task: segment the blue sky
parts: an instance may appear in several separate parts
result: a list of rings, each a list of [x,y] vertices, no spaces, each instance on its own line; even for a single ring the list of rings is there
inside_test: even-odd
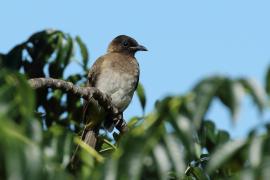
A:
[[[58,29],[73,35],[79,35],[85,41],[90,52],[91,63],[98,57],[105,53],[108,43],[117,35],[124,34],[134,37],[138,42],[146,46],[150,51],[137,54],[141,69],[141,81],[145,87],[148,99],[147,112],[151,111],[156,100],[170,94],[182,94],[188,91],[197,81],[203,77],[216,74],[223,74],[233,77],[246,76],[254,78],[263,83],[265,72],[270,60],[270,25],[269,21],[270,13],[270,1],[232,0],[206,0],[200,1],[192,0],[188,1],[178,0],[159,1],[155,0],[140,0],[132,1],[120,0],[108,1],[102,0],[96,1],[84,0],[70,1],[59,0],[55,1],[51,0],[42,1],[34,0],[10,0],[1,3],[0,19],[1,25],[0,42],[0,52],[6,52],[16,44],[23,41],[34,32],[48,28]],[[243,137],[249,128],[261,122],[260,118],[250,99],[246,98],[243,102],[240,116],[234,128],[231,123],[227,110],[216,101],[208,115],[210,119],[215,119],[218,127],[229,130],[234,137]],[[140,114],[141,111],[136,97],[124,115],[128,118]]]

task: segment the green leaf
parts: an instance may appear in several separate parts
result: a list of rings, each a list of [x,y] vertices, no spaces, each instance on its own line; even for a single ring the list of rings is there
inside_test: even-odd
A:
[[[62,164],[65,168],[66,167],[69,165],[72,152],[72,148],[73,138],[72,134],[65,133],[62,137],[59,138],[61,143],[62,140],[63,143],[58,145],[61,150],[62,158]]]
[[[56,61],[52,61],[54,62],[50,63],[49,68],[49,75],[51,78],[55,78],[57,79],[62,77],[63,75],[63,69],[61,69],[59,63]]]
[[[84,150],[93,157],[99,162],[103,162],[104,160],[104,159],[96,150],[89,146],[80,139],[79,138],[75,138],[75,143],[76,143]]]
[[[228,142],[217,149],[213,155],[212,155],[209,163],[207,167],[207,172],[211,174],[212,173],[216,170],[220,168],[222,165],[224,163],[230,159],[234,154],[246,144],[246,140],[234,140],[236,141],[232,141]]]
[[[64,45],[65,52],[64,63],[63,62],[64,66],[63,65],[64,69],[69,63],[70,61],[73,56],[73,50],[74,52],[73,45],[73,41],[70,35],[66,35],[66,45]]]
[[[255,171],[251,169],[244,169],[246,170],[242,170],[244,171],[240,173],[242,174],[237,175],[240,177],[235,176],[237,177],[234,179],[248,180],[246,179],[251,180],[257,180],[258,178],[258,176],[256,179]],[[260,179],[264,180],[268,180],[270,178],[264,179],[265,178],[260,178]]]
[[[189,169],[189,173],[193,175],[196,179],[201,180],[206,180],[210,179],[201,168],[197,167],[192,167]]]
[[[139,82],[137,88],[136,92],[140,102],[143,112],[144,115],[146,103],[146,98],[145,91],[142,84],[140,83]]]
[[[262,153],[263,149],[264,137],[253,137],[253,140],[252,138],[251,143],[249,149],[249,161],[251,165],[251,166],[255,168],[260,166],[262,159],[262,155],[263,155]]]
[[[168,150],[171,161],[174,166],[178,178],[182,177],[184,174],[186,166],[184,158],[184,155],[180,148],[179,148],[181,145],[178,139],[172,135],[168,135],[170,134],[166,135],[164,139],[165,141],[166,147]]]
[[[84,69],[86,70],[87,68],[89,56],[87,48],[85,44],[78,35],[76,38],[75,38],[80,48],[81,56],[82,56],[83,68]]]
[[[203,123],[204,133],[206,133],[207,137],[212,143],[216,143],[216,134],[215,136],[216,131],[216,127],[214,123],[210,121],[206,121]]]
[[[0,84],[2,83],[3,84],[0,89],[0,108],[1,106],[6,107],[8,107],[9,118],[13,118],[18,120],[19,117],[21,121],[22,120],[30,120],[33,114],[35,102],[33,91],[30,87],[25,79],[25,77],[18,73],[7,71],[4,68],[0,73]]]
[[[219,132],[218,130],[217,140],[218,144],[223,144],[229,141],[230,139],[230,134],[228,132],[221,130]]]
[[[218,97],[224,105],[228,107],[234,120],[237,119],[239,113],[240,105],[241,100],[244,94],[244,90],[239,82],[235,82],[235,81],[229,79],[225,79],[218,91]]]
[[[239,81],[243,86],[246,90],[247,93],[250,94],[254,102],[257,106],[260,112],[262,113],[265,107],[266,103],[266,93],[263,88],[263,87],[258,84],[258,82],[253,79],[240,79]]]
[[[57,37],[57,45],[55,50],[56,56],[53,60],[49,65],[49,76],[53,78],[63,78],[63,73],[65,69],[71,60],[71,59],[73,55],[73,43],[72,39],[69,35],[61,33],[59,33],[59,34]]]
[[[194,178],[190,176],[186,176],[186,175],[181,179],[184,180],[194,180]]]
[[[128,122],[128,127],[131,128],[135,127],[140,120],[140,118],[138,117],[135,117],[131,118]]]
[[[168,155],[166,151],[163,146],[159,145],[157,145],[153,150],[153,151],[157,166],[158,166],[160,177],[161,180],[165,180],[168,179],[169,172],[171,168],[171,164],[169,160]]]
[[[269,180],[270,178],[270,172],[269,174],[270,170],[269,162],[270,158],[268,157],[269,158],[265,158],[265,163],[262,167],[262,173],[261,171],[262,179],[265,180]]]
[[[102,141],[114,150],[116,150],[116,146],[106,139],[102,139],[104,140]]]
[[[22,142],[30,146],[35,146],[35,143],[33,142],[29,139],[23,134],[21,132],[17,132],[19,131],[13,128],[12,130],[10,127],[2,127],[0,128],[3,134],[4,133],[5,133],[7,137],[16,139],[18,143],[19,142]]]
[[[118,163],[117,159],[110,159],[106,162],[104,170],[103,177],[102,179],[107,180],[116,180],[120,178],[117,178],[117,171]]]
[[[210,121],[207,120],[202,123],[202,126],[199,132],[198,133],[198,137],[200,138],[201,146],[205,148],[210,153],[212,153],[214,150],[216,146],[217,137],[216,136],[216,128],[214,123]]]
[[[202,120],[204,117],[213,99],[217,94],[218,89],[219,89],[221,84],[224,82],[225,78],[220,76],[216,76],[208,78],[207,78],[199,82],[192,90],[195,96],[193,103],[190,106],[193,116],[193,118],[192,118],[197,128],[199,128]]]
[[[24,44],[20,44],[16,46],[9,52],[9,53],[4,56],[3,61],[3,66],[9,69],[15,70],[19,70],[22,64],[23,58],[23,50],[25,46]]]
[[[270,67],[269,65],[267,72],[265,80],[265,85],[266,87],[265,88],[268,95],[269,97],[270,95]]]
[[[176,134],[181,141],[185,147],[187,151],[190,156],[194,156],[195,154],[195,145],[193,139],[193,138],[196,134],[196,132],[194,126],[191,122],[191,120],[185,117],[180,115],[179,117],[174,120],[172,120],[170,121],[172,126],[174,129]]]

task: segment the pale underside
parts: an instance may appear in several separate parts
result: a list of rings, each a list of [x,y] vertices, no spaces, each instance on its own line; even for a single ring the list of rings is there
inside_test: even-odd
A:
[[[107,64],[106,66],[107,67],[102,70],[96,83],[96,88],[110,96],[112,100],[112,103],[122,112],[126,109],[128,105],[129,105],[132,98],[135,90],[135,86],[137,82],[138,77],[126,72],[116,71],[118,70],[114,68],[110,68],[110,65]],[[107,63],[111,63],[109,62],[104,62],[104,64]]]

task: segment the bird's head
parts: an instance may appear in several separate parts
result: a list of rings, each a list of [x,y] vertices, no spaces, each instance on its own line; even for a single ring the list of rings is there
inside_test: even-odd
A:
[[[147,51],[147,49],[143,46],[138,44],[138,42],[134,39],[128,36],[124,35],[120,35],[113,39],[111,43],[110,43],[108,48],[108,52],[116,52],[128,54],[134,55],[137,51]]]

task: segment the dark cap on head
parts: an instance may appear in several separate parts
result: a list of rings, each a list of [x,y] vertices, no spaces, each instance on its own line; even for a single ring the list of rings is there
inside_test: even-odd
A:
[[[108,48],[108,52],[116,52],[130,54],[134,55],[137,51],[147,51],[147,49],[143,46],[138,44],[138,42],[134,39],[128,36],[124,35],[119,35],[121,36],[118,36],[110,43]]]

